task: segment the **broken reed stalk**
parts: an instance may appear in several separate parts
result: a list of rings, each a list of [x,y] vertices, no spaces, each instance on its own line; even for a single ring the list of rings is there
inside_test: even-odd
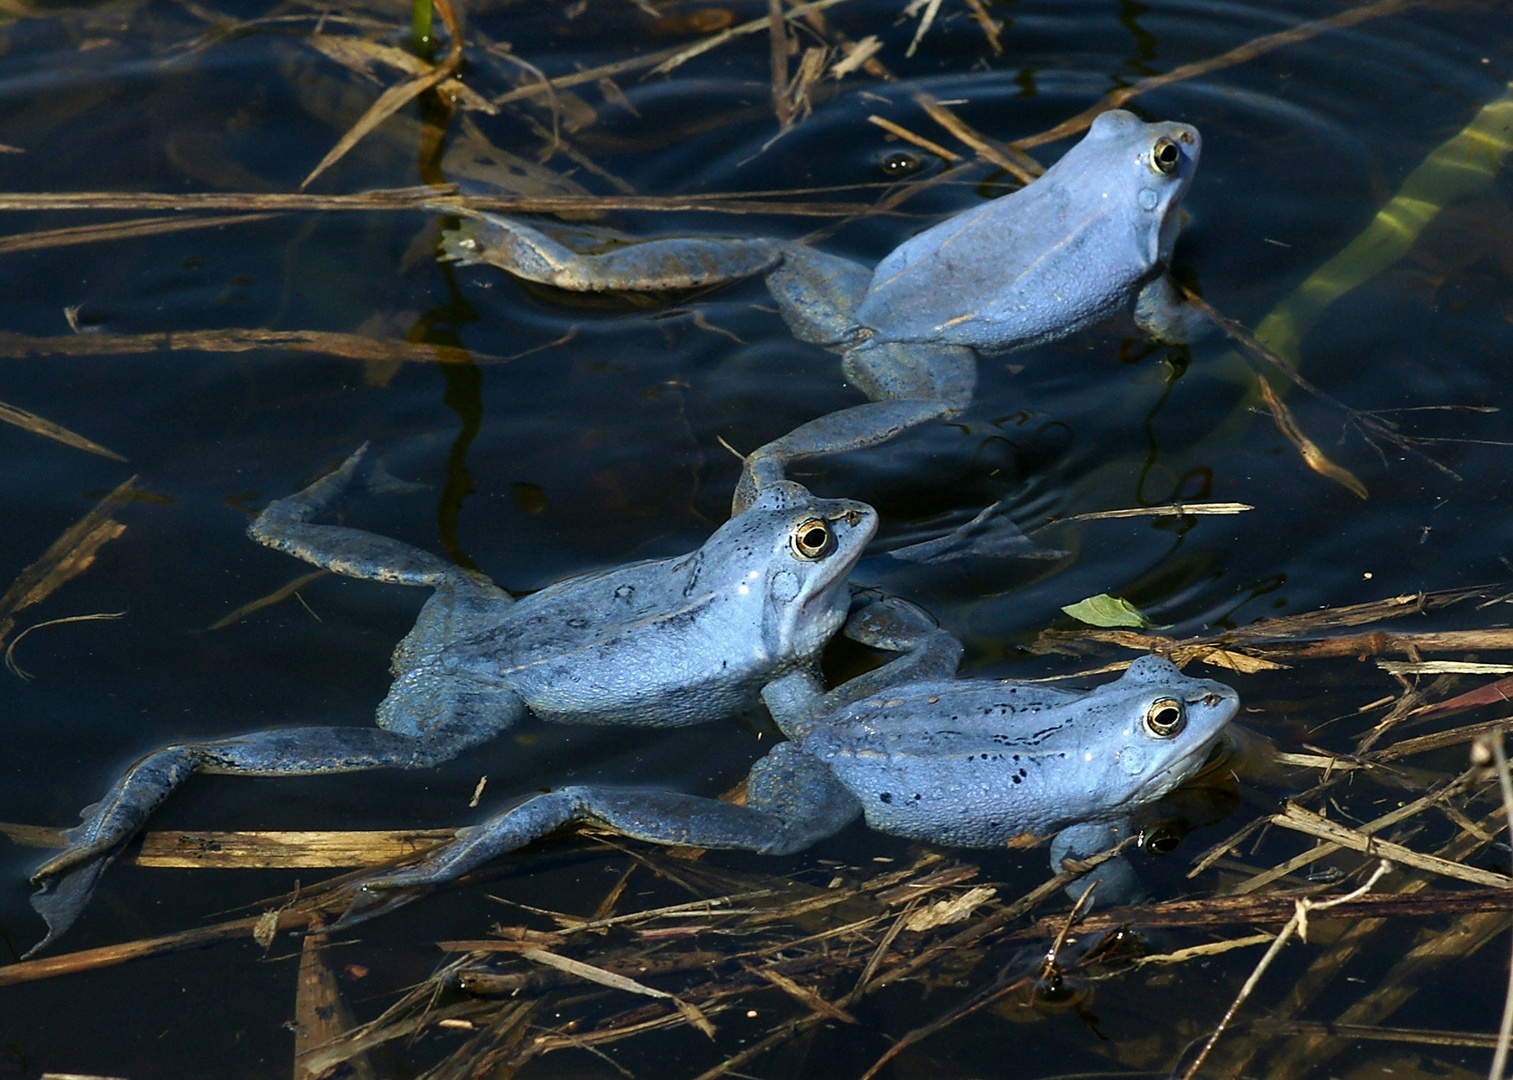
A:
[[[1254,969],[1198,1054],[1182,1073],[1180,1080],[1193,1080],[1227,1027],[1258,984],[1261,978],[1295,932],[1306,942],[1308,917],[1311,911],[1328,909],[1358,898],[1368,893],[1379,879],[1392,868],[1390,863],[1382,860],[1364,885],[1343,896],[1321,902],[1306,898],[1295,900],[1295,911]]]

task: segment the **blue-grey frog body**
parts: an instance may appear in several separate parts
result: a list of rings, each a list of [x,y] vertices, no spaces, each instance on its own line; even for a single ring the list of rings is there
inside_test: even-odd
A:
[[[737,512],[750,503],[765,480],[782,477],[789,462],[875,445],[929,419],[952,415],[969,405],[975,392],[976,357],[1050,341],[1125,312],[1158,340],[1183,341],[1196,320],[1166,275],[1181,216],[1178,209],[1198,164],[1202,140],[1194,127],[1174,122],[1146,123],[1120,109],[1097,116],[1086,136],[1042,176],[1019,191],[954,216],[908,240],[873,268],[790,241],[707,237],[660,239],[584,252],[516,219],[484,214],[443,236],[444,257],[463,263],[491,263],[521,278],[572,290],[646,290],[705,286],[761,273],[795,337],[839,351],[847,379],[870,400],[807,423],[748,455],[733,503]]]
[[[825,763],[858,799],[869,825],[889,834],[968,847],[992,847],[1028,839],[1045,839],[1069,824],[1119,818],[1166,794],[1202,766],[1237,707],[1237,695],[1221,683],[1188,677],[1163,658],[1142,657],[1118,680],[1079,694],[1031,684],[985,680],[958,680],[912,683],[863,699],[827,717],[802,741],[804,752]]]
[[[860,815],[880,831],[930,842],[979,848],[1032,843],[1070,826],[1125,820],[1135,809],[1164,795],[1203,766],[1239,706],[1236,692],[1220,683],[1186,676],[1169,661],[1153,656],[1139,659],[1116,681],[1079,693],[1010,682],[952,678],[962,646],[911,606],[887,600],[859,613],[847,627],[849,636],[903,653],[896,661],[826,692],[811,671],[796,672],[767,684],[762,697],[790,741],[779,744],[749,772],[744,806],[673,792],[573,786],[533,796],[472,828],[413,867],[378,874],[357,885],[344,925],[399,906],[425,888],[453,879],[499,854],[517,849],[568,822],[588,819],[649,842],[783,854],[795,852],[836,833]],[[1089,854],[1101,849],[1075,846],[1063,853]]]
[[[365,579],[429,587],[435,591],[393,656],[394,682],[378,710],[376,727],[297,726],[161,747],[129,768],[100,802],[84,810],[82,824],[66,832],[69,848],[38,869],[33,904],[50,925],[45,944],[65,929],[83,908],[101,871],[158,805],[193,771],[271,776],[433,766],[496,736],[529,711],[557,722],[675,726],[714,720],[754,706],[764,685],[798,671],[812,671],[825,644],[844,625],[850,603],[849,573],[877,529],[877,513],[858,501],[816,498],[796,482],[768,484],[749,508],[720,527],[698,550],[684,556],[646,561],[571,578],[518,601],[487,579],[421,549],[364,531],[308,521],[346,486],[359,462],[361,450],[336,471],[303,491],[270,504],[248,529],[254,539],[338,573]]]

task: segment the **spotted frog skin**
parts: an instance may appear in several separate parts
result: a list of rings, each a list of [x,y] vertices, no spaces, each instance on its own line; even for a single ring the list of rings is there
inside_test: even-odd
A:
[[[350,528],[309,523],[348,484],[364,452],[360,449],[340,469],[297,494],[271,503],[249,527],[253,539],[345,576],[434,589],[415,626],[393,653],[394,681],[371,728],[295,726],[160,748],[134,764],[66,836],[70,846],[36,871],[33,904],[49,923],[47,943],[68,927],[85,905],[102,870],[160,803],[192,772],[277,776],[433,766],[498,735],[530,710],[545,720],[568,723],[679,726],[714,720],[756,705],[765,685],[800,670],[812,674],[824,645],[845,623],[851,599],[847,576],[877,529],[875,510],[860,502],[816,498],[796,482],[775,482],[692,553],[572,577],[518,601],[486,578],[403,542]]]
[[[1183,341],[1196,321],[1166,275],[1180,221],[1179,205],[1193,178],[1202,145],[1197,129],[1177,122],[1145,123],[1127,111],[1116,110],[1097,116],[1086,136],[1039,178],[1021,190],[953,216],[905,242],[873,268],[799,244],[777,240],[700,237],[658,239],[587,254],[520,220],[482,214],[443,236],[444,257],[463,263],[490,263],[524,279],[574,291],[671,289],[706,286],[761,274],[794,336],[840,353],[846,378],[870,400],[810,422],[748,455],[733,503],[738,514],[768,480],[782,477],[789,462],[876,445],[926,420],[953,415],[972,403],[977,357],[1047,342],[1124,313],[1160,341]]]
[[[1136,808],[1160,798],[1203,766],[1238,707],[1238,695],[1224,684],[1186,676],[1169,661],[1153,656],[1138,658],[1119,679],[1080,693],[1021,683],[953,677],[962,646],[913,607],[893,600],[860,612],[847,627],[851,636],[904,653],[890,664],[825,693],[812,671],[797,671],[768,685],[762,697],[788,738],[752,767],[744,806],[672,792],[573,786],[537,795],[459,834],[454,842],[430,854],[417,866],[375,875],[357,886],[345,925],[405,903],[422,889],[453,879],[489,859],[524,846],[569,821],[593,821],[651,842],[787,855],[831,836],[860,815],[879,831],[933,843],[980,848],[1038,842],[1070,826],[1125,820]]]

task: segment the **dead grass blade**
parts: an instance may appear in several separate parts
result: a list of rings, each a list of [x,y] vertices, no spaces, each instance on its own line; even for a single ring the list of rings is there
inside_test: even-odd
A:
[[[1348,849],[1384,858],[1424,871],[1484,886],[1504,889],[1513,887],[1513,878],[1462,864],[1458,862],[1420,853],[1400,845],[1385,841],[1329,820],[1289,802],[1282,813],[1271,818],[1273,824],[1320,838]]]
[[[249,213],[245,214],[203,217],[150,218],[37,231],[0,238],[0,255],[35,250],[45,250],[77,245],[139,238],[269,219],[276,215],[269,213]]]
[[[1049,519],[1041,528],[1074,522],[1125,519],[1147,517],[1224,515],[1233,515],[1253,511],[1255,506],[1237,502],[1206,502],[1202,503],[1174,503],[1161,506],[1128,508],[1081,513]]]
[[[1044,172],[1044,167],[1022,150],[1000,146],[974,129],[943,104],[927,93],[920,92],[913,95],[912,100],[934,121],[976,152],[981,159],[1005,171],[1027,185]]]
[[[0,420],[30,432],[62,443],[72,447],[125,463],[129,459],[64,427],[26,410],[0,402]]]
[[[1448,800],[1466,791],[1473,780],[1473,773],[1467,772],[1443,785],[1436,790],[1363,824],[1353,831],[1357,836],[1354,846],[1343,843],[1338,838],[1321,836],[1316,832],[1310,833],[1324,841],[1312,849],[1242,882],[1229,889],[1229,894],[1235,896],[1252,893],[1318,860],[1347,847],[1362,851],[1361,838],[1368,840],[1383,830],[1405,821],[1429,808],[1446,804]],[[1393,857],[1374,850],[1368,853]],[[1295,804],[1289,803],[1287,809],[1292,810]],[[1308,815],[1318,820],[1317,815]]]
[[[366,867],[395,860],[410,858],[455,838],[455,829],[395,831],[222,831],[194,832],[157,831],[146,834],[138,850],[122,860],[153,868],[250,869],[287,868],[341,868]]]
[[[276,605],[314,581],[329,575],[331,571],[319,569],[297,577],[273,592],[242,605],[207,627],[206,632],[223,629],[240,621],[247,616],[265,608]]]
[[[1425,4],[1429,0],[1377,0],[1323,19],[1307,22],[1289,29],[1261,36],[1214,57],[1180,66],[1160,75],[1150,77],[1111,92],[1093,106],[1041,133],[1015,142],[1014,147],[1025,149],[1066,138],[1084,131],[1099,114],[1118,108],[1136,97],[1162,87],[1249,61],[1281,47],[1307,40],[1331,30],[1347,28],[1372,19],[1388,16]]]
[[[18,962],[0,967],[0,987],[14,985],[114,966],[134,960],[202,947],[216,942],[249,937],[265,919],[260,915],[228,921],[211,926],[118,944]],[[303,928],[310,922],[312,906],[290,907],[278,913],[275,930],[280,931]]]
[[[741,36],[770,30],[770,16],[765,16],[725,29],[689,46],[681,47],[651,68],[650,75],[666,74],[690,60]],[[798,4],[791,6],[783,17],[789,22],[833,7],[847,0],[815,0],[815,2]],[[580,72],[575,75],[552,80],[550,86],[560,88],[588,80],[583,78],[588,72]],[[633,68],[611,64],[616,70],[596,70],[591,78],[597,79],[600,74],[616,74]],[[541,92],[543,87],[530,87],[530,91]],[[507,95],[495,101],[501,103],[512,95]],[[640,62],[631,62],[640,67]]]
[[[30,212],[52,210],[97,211],[101,210],[160,211],[201,211],[208,210],[245,212],[376,211],[419,208],[438,197],[456,194],[455,184],[440,188],[425,186],[347,194],[269,193],[251,192],[162,193],[148,192],[78,192],[0,193],[0,211]]]
[[[34,631],[52,626],[82,622],[115,620],[124,617],[126,611],[110,613],[96,613],[57,618],[31,625],[11,639],[4,651],[4,666],[20,679],[29,680],[33,677],[18,665],[14,657],[15,648],[23,639]]]
[[[438,212],[488,211],[513,214],[570,214],[586,216],[612,210],[679,213],[689,212],[786,215],[800,217],[841,217],[877,211],[874,203],[794,200],[793,195],[871,187],[877,185],[845,185],[834,188],[809,188],[786,191],[712,193],[684,196],[536,194],[460,195],[454,184],[342,195],[242,193],[227,192],[168,194],[150,192],[0,193],[0,212],[115,210],[142,211],[176,211],[211,210],[257,214],[292,212],[387,212],[399,210],[428,210]]]
[[[698,1007],[671,994],[651,987],[624,976],[542,949],[525,950],[520,955],[539,964],[557,969],[578,978],[614,989],[672,1002],[685,1019],[707,1037],[713,1039],[715,1035],[714,1027]]]
[[[1488,760],[1495,766],[1503,808],[1510,836],[1513,836],[1513,778],[1510,778],[1509,766],[1503,747],[1503,736],[1501,731],[1494,736],[1484,737],[1473,747],[1473,763],[1486,764]],[[1510,966],[1509,977],[1494,1055],[1489,1071],[1490,1080],[1500,1080],[1505,1076],[1510,1044],[1513,1040],[1513,966]]]
[[[128,501],[135,491],[132,485],[138,477],[133,476],[118,486],[56,540],[39,559],[21,571],[11,586],[0,599],[0,641],[4,641],[14,628],[16,614],[43,601],[60,587],[90,567],[102,546],[123,534],[126,528],[110,516],[116,508]]]
[[[451,38],[451,48],[446,58],[428,72],[384,91],[378,98],[301,183],[301,191],[318,176],[347,153],[360,141],[391,116],[420,95],[455,75],[461,67],[463,56],[463,43],[460,26],[449,0],[431,0],[436,10],[441,16]]]
[[[1130,925],[1158,929],[1194,928],[1214,931],[1227,926],[1283,924],[1294,914],[1298,894],[1274,892],[1161,902],[1093,910],[1078,926],[1083,934],[1099,933]],[[1331,908],[1327,918],[1350,924],[1366,920],[1433,918],[1508,911],[1509,897],[1502,889],[1477,889],[1448,892],[1406,892],[1370,894]],[[1007,942],[1050,940],[1054,937],[1065,920],[1060,915],[1045,917],[1023,929],[1004,935]]]

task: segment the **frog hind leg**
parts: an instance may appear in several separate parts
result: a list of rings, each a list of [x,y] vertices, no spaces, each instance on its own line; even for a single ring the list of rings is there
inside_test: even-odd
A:
[[[440,653],[447,642],[472,631],[489,607],[513,602],[496,586],[420,549],[356,529],[308,524],[308,518],[327,505],[346,486],[364,451],[360,449],[337,470],[296,495],[273,502],[249,527],[253,538],[334,571],[364,578],[436,588],[413,629],[395,652],[396,681],[378,711],[378,727],[300,726],[260,731],[220,739],[173,744],[150,753],[124,772],[101,801],[83,810],[81,824],[64,832],[69,847],[37,869],[31,880],[40,887],[31,903],[48,924],[48,935],[30,951],[35,953],[65,932],[86,905],[101,873],[162,802],[193,772],[265,776],[315,775],[387,768],[426,768],[451,758],[514,724],[526,707],[514,693],[444,670]]]
[[[30,880],[39,887],[31,903],[49,926],[47,936],[27,954],[38,952],[64,932],[84,909],[102,872],[162,802],[195,771],[264,777],[317,775],[385,768],[423,768],[433,766],[488,738],[523,714],[525,706],[515,695],[500,690],[484,693],[465,694],[453,686],[444,702],[449,713],[440,716],[433,706],[425,729],[417,735],[369,727],[298,726],[260,731],[219,739],[173,744],[152,752],[130,767],[115,783],[103,799],[81,812],[81,824],[63,833],[69,847],[39,867]]]
[[[259,543],[344,576],[397,584],[434,587],[463,575],[457,567],[445,559],[395,539],[349,527],[311,524],[309,519],[328,506],[347,488],[368,447],[364,443],[336,469],[295,494],[269,502],[248,527],[248,535]]]
[[[1137,327],[1159,343],[1176,345],[1184,344],[1194,340],[1210,327],[1208,319],[1193,305],[1185,301],[1169,274],[1163,273],[1145,286],[1136,297],[1133,313]]]
[[[443,259],[467,265],[487,262],[517,277],[571,291],[649,291],[706,287],[760,274],[776,265],[784,255],[781,243],[762,239],[706,237],[670,238],[627,243],[600,253],[581,253],[521,220],[483,213],[442,235]]]
[[[782,743],[754,766],[748,780],[746,806],[669,791],[638,791],[575,785],[531,797],[477,825],[460,830],[455,841],[435,851],[417,865],[370,877],[355,887],[352,904],[333,928],[348,926],[406,904],[430,888],[455,879],[494,858],[523,847],[572,822],[590,822],[607,826],[625,836],[651,843],[715,849],[736,849],[778,855],[799,851],[839,831],[861,814],[859,803],[823,764],[809,757],[791,743]]]

